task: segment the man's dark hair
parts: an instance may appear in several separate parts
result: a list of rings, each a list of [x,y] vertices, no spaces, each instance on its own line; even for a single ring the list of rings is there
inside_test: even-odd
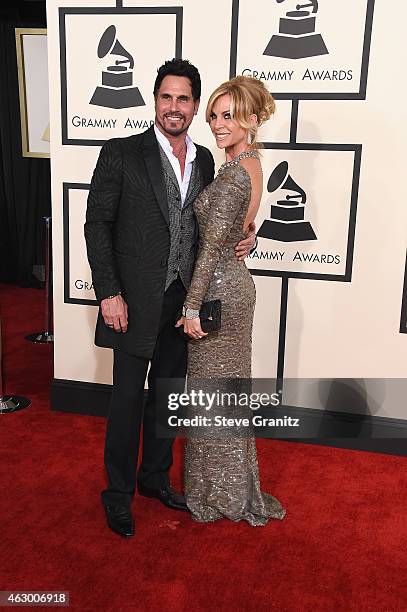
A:
[[[166,61],[159,69],[155,82],[153,92],[155,98],[157,95],[164,78],[169,75],[188,78],[191,84],[192,94],[194,100],[200,99],[201,93],[201,78],[198,69],[187,60],[174,58],[174,59]]]

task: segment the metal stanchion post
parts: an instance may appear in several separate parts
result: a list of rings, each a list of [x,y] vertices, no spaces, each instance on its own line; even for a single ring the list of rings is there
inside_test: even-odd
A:
[[[45,318],[44,325],[45,331],[28,335],[26,339],[35,343],[52,343],[54,339],[53,337],[52,324],[52,273],[51,264],[52,260],[51,251],[52,246],[51,239],[51,217],[44,217],[45,223],[45,302]]]
[[[31,403],[28,399],[22,396],[8,395],[3,395],[3,387],[2,366],[1,343],[1,323],[0,326],[0,414],[12,412],[28,407]]]

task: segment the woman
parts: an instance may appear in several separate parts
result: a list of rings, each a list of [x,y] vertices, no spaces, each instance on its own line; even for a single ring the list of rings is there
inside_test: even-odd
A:
[[[254,221],[260,204],[263,183],[261,166],[257,149],[257,128],[274,113],[275,106],[273,98],[261,81],[250,77],[239,76],[219,86],[210,97],[206,112],[206,119],[214,135],[218,147],[225,150],[226,159],[213,183],[204,189],[193,203],[199,226],[200,242],[196,266],[184,306],[184,316],[178,323],[193,340],[188,345],[188,375],[189,387],[197,379],[204,379],[208,385],[211,379],[250,379],[253,314],[255,303],[255,286],[244,261],[238,261],[234,255],[234,247],[245,234],[250,223]],[[260,491],[255,439],[252,432],[242,436],[234,430],[231,434],[222,436],[188,437],[185,456],[185,492],[187,504],[195,520],[205,522],[225,517],[235,521],[244,520],[254,526],[266,524],[270,518],[282,519],[285,511],[274,497]],[[200,325],[199,312],[202,302],[220,298],[222,310],[220,331],[205,334]]]

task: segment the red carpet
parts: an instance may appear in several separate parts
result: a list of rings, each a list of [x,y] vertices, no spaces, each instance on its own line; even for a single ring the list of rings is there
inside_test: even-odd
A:
[[[122,540],[107,529],[98,494],[104,485],[103,462],[104,419],[49,411],[48,395],[52,369],[52,348],[26,343],[24,335],[42,330],[43,291],[0,286],[6,392],[29,396],[33,403],[27,410],[1,416],[0,590],[69,590],[72,610],[200,611],[213,609],[217,611],[370,611],[381,612],[406,611],[407,605],[406,555],[407,547],[407,481],[406,459],[399,457],[278,441],[258,441],[263,488],[275,494],[287,508],[286,520],[258,528],[222,521],[204,526],[194,523],[186,513],[169,511],[154,500],[136,498],[134,506],[137,534],[132,540]],[[181,443],[177,441],[172,481],[178,487],[181,479]]]

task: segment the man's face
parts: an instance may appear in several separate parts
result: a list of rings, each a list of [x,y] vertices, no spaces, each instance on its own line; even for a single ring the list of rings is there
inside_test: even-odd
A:
[[[193,98],[190,80],[186,77],[167,75],[163,80],[159,90],[155,99],[156,123],[163,133],[173,136],[177,136],[187,131],[194,117],[198,113],[199,100],[195,101]]]

